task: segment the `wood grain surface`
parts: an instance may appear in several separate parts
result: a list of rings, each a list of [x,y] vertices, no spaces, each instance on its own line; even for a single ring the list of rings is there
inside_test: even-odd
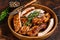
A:
[[[52,33],[54,34],[45,40],[60,40],[60,0],[37,0],[37,2],[36,3],[47,6],[48,7],[52,9],[56,14],[58,18],[59,22],[57,27],[54,33]],[[1,22],[0,23],[0,40],[20,40],[13,35],[8,27],[7,21],[8,17],[8,16]],[[13,1],[11,0],[0,0],[0,12],[8,6],[9,1]],[[27,0],[19,0],[17,1],[21,2],[21,5],[25,4],[26,2],[27,4]],[[12,0],[15,1],[16,1],[16,0]],[[2,32],[1,33],[1,31],[2,31]]]

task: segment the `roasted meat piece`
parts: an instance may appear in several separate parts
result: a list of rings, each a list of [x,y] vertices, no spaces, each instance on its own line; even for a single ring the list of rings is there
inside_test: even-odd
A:
[[[32,19],[32,23],[35,24],[39,24],[43,23],[44,20],[45,19],[36,17]]]
[[[40,25],[41,29],[46,29],[47,25],[47,23],[43,23]]]
[[[21,21],[22,23],[26,23],[27,22],[27,18],[25,17],[21,17]]]
[[[50,14],[48,13],[46,13],[44,17],[42,18],[44,18],[44,22],[48,22],[48,21],[50,18]]]
[[[30,36],[34,36],[38,33],[39,29],[40,31],[39,26],[33,26],[33,28],[28,31],[27,34]]]
[[[34,26],[26,33],[30,36],[36,36],[40,30],[45,28],[47,25],[44,23],[39,26]]]
[[[14,15],[13,21],[14,25],[14,28],[15,32],[18,32],[21,27],[21,22],[18,14]]]
[[[28,30],[29,32],[29,26],[22,26],[21,31],[20,29],[19,34],[26,34],[27,32]]]
[[[50,20],[50,15],[51,14],[47,13],[42,17],[40,18],[36,17],[32,19],[32,23],[35,24],[40,24],[44,22],[48,22],[49,18]]]

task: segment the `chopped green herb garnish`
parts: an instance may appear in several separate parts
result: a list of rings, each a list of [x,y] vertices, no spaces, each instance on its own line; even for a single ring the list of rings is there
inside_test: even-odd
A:
[[[28,16],[28,21],[25,23],[28,27],[30,25],[33,18],[39,15],[39,12],[35,11]]]

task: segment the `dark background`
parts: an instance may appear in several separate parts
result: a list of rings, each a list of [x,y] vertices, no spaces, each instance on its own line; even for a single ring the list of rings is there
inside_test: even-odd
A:
[[[0,36],[0,40],[20,40],[14,36],[10,31],[7,24],[7,20],[8,16],[1,22],[0,23],[0,35],[3,35],[1,36]],[[59,21],[60,19],[60,0],[38,0],[36,3],[47,6],[48,7],[52,9],[56,14],[58,18]],[[54,33],[52,33],[54,34],[45,40],[60,40],[60,21],[57,22],[59,22],[57,27]],[[5,9],[8,5],[9,1],[13,1],[11,0],[0,0],[0,12]],[[12,0],[15,1],[19,1],[21,4],[22,5],[32,0]]]

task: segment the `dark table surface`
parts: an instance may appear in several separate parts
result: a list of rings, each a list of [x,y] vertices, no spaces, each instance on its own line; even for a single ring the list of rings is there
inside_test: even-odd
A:
[[[57,27],[54,33],[52,33],[54,34],[45,40],[60,40],[60,0],[38,0],[36,3],[43,5],[44,5],[50,8],[55,12],[57,16],[59,21],[57,22],[59,22]],[[10,31],[8,27],[7,21],[8,17],[8,16],[1,22],[0,23],[0,40],[20,40],[14,36]],[[11,0],[0,0],[0,12],[8,6],[9,1],[13,1]],[[22,5],[25,3],[27,3],[27,0],[22,1],[24,0],[17,0],[21,2],[21,6]],[[16,0],[12,0],[14,1]],[[4,36],[1,36],[2,35]]]

